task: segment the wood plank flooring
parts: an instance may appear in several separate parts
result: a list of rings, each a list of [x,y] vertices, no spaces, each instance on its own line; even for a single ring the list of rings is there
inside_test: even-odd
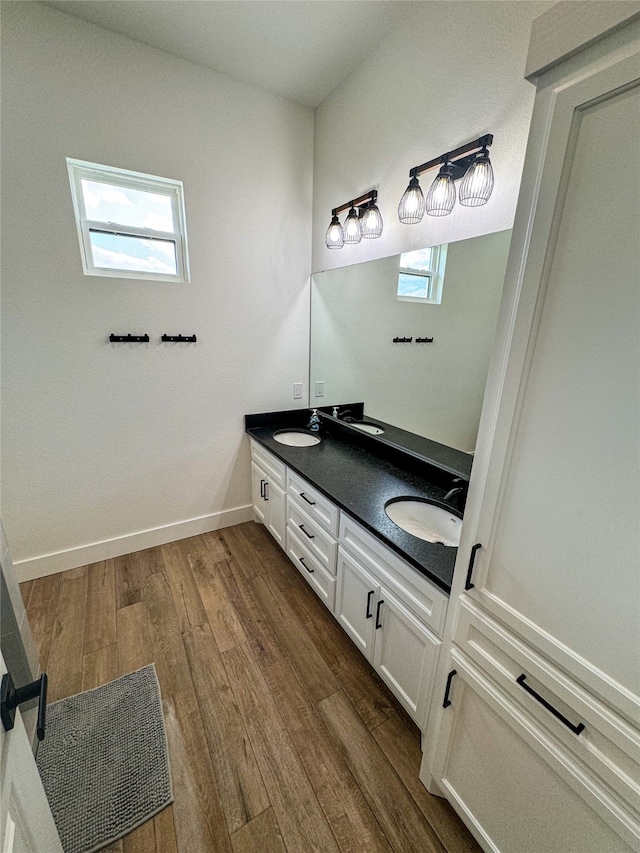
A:
[[[21,589],[43,667],[48,673],[51,702],[104,683],[154,661],[161,685],[174,787],[174,804],[107,850],[111,853],[377,853],[479,853],[479,847],[446,801],[429,795],[417,778],[421,756],[418,730],[264,528],[251,522],[25,583]]]

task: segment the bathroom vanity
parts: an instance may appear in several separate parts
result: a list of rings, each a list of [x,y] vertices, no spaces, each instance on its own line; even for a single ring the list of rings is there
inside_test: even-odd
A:
[[[455,468],[448,470],[438,467],[432,459],[420,458],[415,453],[357,432],[353,427],[322,414],[319,441],[309,446],[283,445],[277,439],[284,429],[294,442],[296,434],[313,439],[313,435],[302,428],[310,414],[306,411],[246,416],[246,428],[251,439],[252,499],[256,522],[262,522],[330,612],[377,671],[422,731],[426,728],[430,700],[440,648],[457,548],[419,538],[403,530],[388,517],[384,507],[398,498],[418,499],[443,510],[443,517],[460,526],[462,513],[443,499],[468,463],[467,455],[441,448]]]

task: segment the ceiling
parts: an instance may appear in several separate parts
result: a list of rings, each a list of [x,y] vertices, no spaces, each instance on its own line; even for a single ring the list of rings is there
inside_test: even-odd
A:
[[[288,0],[45,0],[47,5],[193,62],[315,108],[358,66],[392,28],[405,19],[422,0]]]

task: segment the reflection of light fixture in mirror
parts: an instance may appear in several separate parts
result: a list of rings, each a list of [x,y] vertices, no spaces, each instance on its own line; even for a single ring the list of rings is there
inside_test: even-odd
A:
[[[358,244],[363,236],[369,239],[379,237],[382,232],[383,224],[380,212],[376,204],[377,198],[377,190],[371,190],[358,198],[350,201],[333,209],[331,222],[327,231],[325,241],[327,248],[334,249],[342,248],[346,244]],[[339,221],[338,214],[346,209],[350,209],[343,228]]]
[[[450,214],[455,204],[456,196],[452,165],[449,163],[445,163],[428,191],[425,202],[426,213],[432,216],[442,216]]]
[[[412,176],[409,184],[400,202],[398,209],[399,218],[402,223],[409,224],[414,224],[420,222],[423,217],[425,210],[425,201],[417,176]]]
[[[493,170],[486,147],[483,147],[463,178],[459,190],[459,200],[461,205],[473,207],[484,205],[488,200],[492,192],[494,184]]]
[[[360,219],[356,210],[352,205],[345,221],[343,230],[344,232],[344,244],[356,244],[360,242],[362,237]]]
[[[398,213],[400,221],[407,224],[414,224],[421,221],[424,211],[433,216],[444,216],[452,211],[456,201],[455,182],[462,179],[459,195],[461,205],[471,207],[483,205],[489,200],[493,187],[493,172],[487,149],[493,143],[493,136],[488,134],[410,170],[410,182],[399,204]],[[438,166],[442,167],[424,199],[422,195],[417,176]]]
[[[327,231],[325,241],[327,248],[332,249],[342,248],[344,244],[344,237],[343,230],[337,215],[334,212],[331,222]]]

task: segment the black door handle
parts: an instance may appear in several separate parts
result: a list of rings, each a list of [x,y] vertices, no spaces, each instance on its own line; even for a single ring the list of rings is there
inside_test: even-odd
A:
[[[448,708],[451,704],[449,697],[453,677],[457,674],[457,670],[453,669],[448,675],[446,685],[444,698],[443,703],[443,708]]]
[[[469,590],[476,586],[472,583],[471,579],[477,552],[482,546],[482,545],[478,543],[473,546],[471,550],[471,554],[467,574],[465,585],[465,590]]]
[[[575,734],[578,735],[585,729],[585,724],[581,723],[575,725],[563,715],[545,699],[528,685],[525,683],[526,675],[523,673],[515,680],[520,686],[566,726]]]
[[[314,506],[316,502],[309,499],[304,493],[305,492],[301,492],[300,495],[308,504]]]
[[[375,628],[378,629],[382,627],[382,623],[380,621],[380,613],[381,607],[384,603],[384,600],[380,599],[378,602],[376,612],[376,619]]]
[[[308,567],[304,561],[304,558],[300,557],[302,558],[299,558],[299,561],[309,573],[313,573],[314,571],[314,569]]]
[[[5,731],[13,730],[16,710],[19,705],[39,696],[37,724],[36,730],[38,739],[41,741],[45,738],[47,689],[48,681],[46,673],[41,674],[40,678],[22,687],[16,689],[11,676],[8,672],[3,675],[0,690],[0,717]]]
[[[308,533],[304,527],[303,524],[299,524],[299,527],[306,536],[310,539],[316,538],[315,537],[315,536],[311,534]]]
[[[367,595],[367,599],[366,618],[372,618],[373,614],[372,614],[370,609],[372,596],[375,594],[375,590],[371,590]]]
[[[265,501],[269,500],[268,494],[268,490],[269,482],[265,480],[264,490],[264,494],[263,496]]]
[[[264,497],[264,492],[265,480],[263,479],[261,479],[260,484],[260,495],[263,499]]]

